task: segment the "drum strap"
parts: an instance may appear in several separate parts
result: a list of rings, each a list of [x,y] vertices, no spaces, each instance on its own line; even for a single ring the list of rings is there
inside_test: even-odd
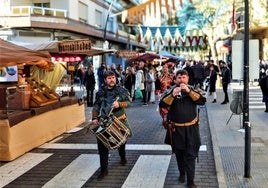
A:
[[[117,117],[119,120],[127,119],[127,118],[126,114],[122,114],[121,116]]]

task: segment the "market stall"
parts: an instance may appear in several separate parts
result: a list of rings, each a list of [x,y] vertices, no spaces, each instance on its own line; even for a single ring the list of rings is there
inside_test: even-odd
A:
[[[84,105],[74,96],[60,97],[55,91],[50,81],[60,79],[55,77],[51,78],[55,70],[56,66],[51,62],[51,55],[46,51],[41,52],[28,49],[0,39],[0,80],[1,84],[0,89],[1,100],[0,109],[0,161],[10,161],[20,156],[38,146],[85,122]],[[35,77],[32,71],[32,69],[43,71],[45,80]]]

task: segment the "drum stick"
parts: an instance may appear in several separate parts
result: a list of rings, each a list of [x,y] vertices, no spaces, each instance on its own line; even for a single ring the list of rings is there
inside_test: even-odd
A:
[[[112,107],[108,115],[108,118],[110,116],[114,108]],[[120,98],[118,97],[117,96],[114,102],[118,100]]]

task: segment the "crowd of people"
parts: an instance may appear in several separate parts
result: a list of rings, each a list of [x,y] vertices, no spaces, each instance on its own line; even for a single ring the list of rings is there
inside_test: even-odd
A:
[[[97,125],[111,113],[115,115],[129,130],[129,136],[132,136],[132,131],[127,119],[125,108],[129,107],[133,101],[140,101],[140,104],[146,106],[158,102],[159,111],[162,118],[162,123],[166,130],[166,134],[165,143],[171,145],[172,150],[176,157],[178,169],[180,173],[178,180],[179,184],[187,181],[187,187],[196,187],[194,182],[195,166],[195,161],[197,157],[201,143],[199,129],[199,113],[198,109],[200,105],[204,105],[212,95],[211,103],[217,103],[216,87],[217,79],[221,79],[224,95],[223,104],[229,103],[228,89],[231,79],[231,67],[221,59],[218,66],[211,60],[205,62],[188,60],[177,64],[170,62],[166,62],[161,65],[156,66],[141,61],[132,66],[128,66],[124,71],[121,65],[117,66],[114,64],[107,66],[104,62],[97,70],[97,80],[96,82],[92,65],[89,65],[87,69],[84,73],[79,84],[85,86],[87,91],[87,105],[92,107],[92,124]],[[97,136],[100,159],[101,172],[98,177],[100,181],[108,175],[108,167],[109,149]],[[266,104],[266,108],[265,112],[268,112],[268,96],[267,92],[268,70],[260,81],[260,85],[264,94],[263,100]],[[126,165],[127,163],[125,147],[126,141],[117,148],[121,159],[121,165]],[[95,97],[93,98],[95,87],[98,82],[98,90]]]
[[[128,66],[123,70],[122,65],[117,65],[113,63],[109,66],[104,63],[103,62],[97,70],[97,74],[95,74],[94,73],[92,65],[89,65],[85,71],[82,63],[77,70],[77,77],[79,80],[80,89],[87,89],[87,106],[90,107],[93,105],[94,96],[94,91],[97,83],[99,89],[105,84],[103,76],[105,71],[110,70],[114,72],[116,77],[116,82],[127,89],[131,95],[132,101],[141,100],[142,105],[146,106],[152,103],[154,104],[160,98],[160,94],[174,85],[175,75],[176,71],[182,69],[187,70],[189,77],[189,85],[204,92],[207,99],[209,99],[212,95],[212,102],[217,103],[216,87],[217,79],[221,77],[223,89],[225,96],[221,104],[225,104],[229,103],[228,90],[228,86],[231,80],[231,71],[230,64],[227,65],[224,61],[220,60],[219,62],[220,68],[215,64],[213,60],[204,61],[186,60],[185,62],[181,62],[177,65],[173,62],[167,62],[157,66],[143,62],[143,61],[138,62],[134,65]],[[97,79],[93,76],[97,75]]]

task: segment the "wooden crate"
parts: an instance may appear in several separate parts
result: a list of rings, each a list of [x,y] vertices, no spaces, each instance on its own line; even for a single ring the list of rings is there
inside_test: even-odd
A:
[[[7,87],[6,92],[7,109],[10,110],[14,110],[29,109],[30,107],[30,99],[31,93],[30,89],[28,85],[17,85],[19,86]]]

